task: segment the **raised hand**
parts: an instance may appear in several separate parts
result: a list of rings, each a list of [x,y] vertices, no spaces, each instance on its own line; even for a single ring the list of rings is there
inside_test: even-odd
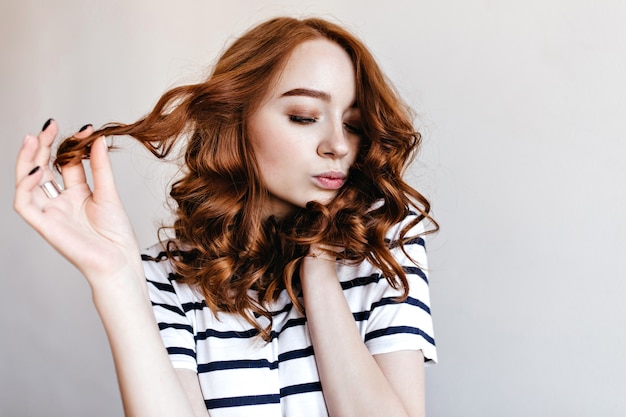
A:
[[[56,193],[54,187],[48,195],[41,186],[54,179],[54,174],[50,168],[51,146],[59,128],[54,120],[49,120],[38,136],[27,135],[18,155],[16,167],[16,189],[14,203],[15,210],[46,240],[85,275],[92,285],[129,267],[139,273],[140,269],[139,252],[135,236],[116,189],[105,140],[101,137],[91,145],[90,162],[93,179],[93,191],[87,183],[85,171],[82,163],[66,166],[62,168],[63,191]],[[93,133],[92,126],[87,126],[74,136],[78,138],[86,137]],[[52,188],[54,182],[47,185]]]

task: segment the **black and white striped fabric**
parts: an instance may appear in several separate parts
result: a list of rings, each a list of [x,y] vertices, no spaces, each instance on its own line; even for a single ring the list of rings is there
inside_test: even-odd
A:
[[[177,282],[161,245],[156,245],[146,251],[143,257],[149,292],[162,337],[174,367],[191,369],[197,372],[207,408],[212,417],[233,416],[267,417],[280,416],[328,416],[305,317],[295,309],[285,291],[270,309],[274,313],[270,343],[261,339],[254,328],[238,315],[221,313],[214,317],[199,292],[187,285]],[[431,317],[424,241],[418,237],[405,246],[409,255],[420,264],[420,269],[397,248],[393,249],[394,254],[405,269],[410,283],[410,296],[405,302],[399,303],[393,299],[400,293],[391,288],[379,272],[367,262],[356,265],[338,265],[338,274],[345,296],[363,340],[372,355],[404,350],[422,350],[427,362],[436,362],[437,358]],[[399,226],[390,231],[389,240],[393,243],[399,230]]]

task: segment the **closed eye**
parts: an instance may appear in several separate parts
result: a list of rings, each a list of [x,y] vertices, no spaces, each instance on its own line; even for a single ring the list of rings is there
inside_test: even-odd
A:
[[[294,115],[289,115],[289,120],[296,123],[303,124],[311,124],[317,122],[317,119],[313,117],[302,116]]]
[[[353,134],[360,135],[364,134],[363,133],[363,131],[361,127],[359,126],[347,123],[344,123],[344,126],[347,131]]]

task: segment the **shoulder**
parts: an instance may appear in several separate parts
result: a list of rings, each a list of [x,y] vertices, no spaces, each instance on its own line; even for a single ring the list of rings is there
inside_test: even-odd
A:
[[[158,274],[163,274],[170,275],[174,271],[173,262],[173,258],[182,257],[189,253],[188,249],[185,245],[173,240],[160,242],[141,250],[141,257],[144,268],[147,272],[154,272]]]
[[[406,216],[396,223],[391,226],[385,233],[385,241],[390,248],[392,249],[401,245],[401,239],[404,238],[404,244],[418,244],[424,247],[424,240],[422,237],[426,231],[425,220],[419,221],[420,216],[417,210],[413,207],[409,207]],[[371,211],[376,211],[381,208],[385,204],[381,199],[373,204],[370,208]]]
[[[169,241],[165,241],[151,246],[141,251],[141,255],[145,276],[147,283],[149,292],[153,300],[172,297],[176,296],[180,301],[195,302],[201,298],[194,289],[187,284],[180,282],[180,278],[175,272],[171,257],[184,256],[184,249],[172,250],[168,251],[167,245],[175,242]],[[177,248],[181,246],[176,245]]]
[[[385,242],[392,255],[405,272],[410,282],[416,279],[428,282],[426,274],[427,262],[425,242],[423,236],[425,229],[423,222],[417,222],[419,215],[415,212],[410,212],[407,216],[388,230],[385,236]],[[337,268],[341,282],[349,281],[353,282],[344,284],[349,287],[353,286],[377,283],[381,288],[389,285],[381,275],[381,271],[367,260],[363,260],[359,263],[353,264],[349,263],[341,265]]]
[[[404,237],[416,241],[411,243],[417,243],[424,246],[424,241],[421,237],[425,231],[424,221],[418,222],[418,213],[411,210],[403,219],[390,228],[386,235],[386,239],[392,248],[399,245],[400,239],[404,230],[408,228],[404,236]]]
[[[424,278],[426,276],[416,271],[421,271],[427,269],[426,243],[424,237],[426,228],[423,221],[417,222],[419,217],[417,212],[410,211],[408,215],[401,221],[397,223],[387,232],[385,240],[393,256],[409,275],[416,272]]]
[[[365,343],[372,355],[407,350],[422,350],[427,361],[436,361],[436,351],[430,307],[430,299],[426,252],[423,234],[426,226],[416,221],[420,218],[417,213],[412,213],[389,229],[385,239],[392,255],[405,274],[408,286],[407,298],[403,298],[403,288],[390,282],[383,275],[381,271],[367,260],[354,264],[343,264],[338,266],[338,272],[344,294],[362,334]]]
[[[158,243],[146,248],[141,251],[141,257],[144,270],[147,280],[157,280],[161,282],[168,281],[173,278],[173,268],[165,246],[167,242],[165,243]]]

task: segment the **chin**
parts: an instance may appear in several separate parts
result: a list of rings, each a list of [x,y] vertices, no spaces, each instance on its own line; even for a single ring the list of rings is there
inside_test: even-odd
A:
[[[332,194],[334,195],[328,196],[324,196],[317,198],[312,199],[308,201],[305,205],[312,202],[318,203],[325,206],[329,204],[333,201],[336,196],[336,193]]]

